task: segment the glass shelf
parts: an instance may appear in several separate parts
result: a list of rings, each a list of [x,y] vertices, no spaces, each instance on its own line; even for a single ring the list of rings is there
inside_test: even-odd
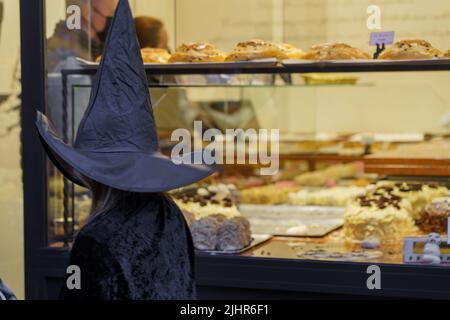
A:
[[[360,72],[383,72],[406,71],[450,71],[450,59],[432,59],[430,60],[417,60],[383,61],[379,60],[349,61],[314,61],[316,62],[300,61],[297,63],[279,63],[274,66],[263,66],[247,67],[243,68],[238,65],[225,67],[221,63],[216,67],[209,62],[206,67],[199,63],[188,67],[178,66],[176,64],[158,65],[146,65],[145,69],[148,75],[171,75],[194,74],[280,74],[303,73],[337,73]],[[62,74],[95,74],[99,65],[83,65],[83,69],[70,69],[62,70]]]

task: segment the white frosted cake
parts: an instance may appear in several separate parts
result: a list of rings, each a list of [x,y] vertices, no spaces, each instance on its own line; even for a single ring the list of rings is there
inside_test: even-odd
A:
[[[289,204],[296,205],[310,205],[333,206],[346,206],[349,201],[358,196],[365,194],[366,190],[365,188],[355,187],[337,187],[325,189],[317,190],[301,190],[298,192],[289,194]]]
[[[350,202],[347,207],[344,216],[344,233],[347,240],[356,240],[360,241],[375,238],[384,241],[394,240],[409,235],[416,230],[412,216],[412,207],[409,201],[398,196],[389,193],[382,195],[378,193],[361,196]]]
[[[228,218],[239,216],[240,214],[237,207],[237,200],[234,194],[234,190],[233,186],[220,184],[216,185],[205,186],[198,188],[190,188],[174,192],[172,195],[176,203],[183,212],[187,212],[193,215],[195,220],[200,218],[215,214],[221,214]]]

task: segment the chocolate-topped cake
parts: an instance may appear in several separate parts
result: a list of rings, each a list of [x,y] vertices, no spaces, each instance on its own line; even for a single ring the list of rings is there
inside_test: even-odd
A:
[[[448,223],[448,219],[450,216],[450,198],[444,198],[444,199],[433,202],[429,204],[422,210],[421,217],[418,222],[418,225],[421,230],[428,233],[430,232],[445,233],[447,232]]]
[[[403,199],[396,195],[388,193],[384,194],[377,192],[372,193],[374,194],[357,197],[358,202],[361,207],[370,207],[374,206],[380,209],[384,209],[391,206],[399,210],[401,209],[401,205],[405,205],[404,203],[402,204]]]
[[[218,185],[205,185],[198,188],[187,188],[173,192],[172,195],[176,203],[183,212],[191,212],[195,217],[197,219],[213,214],[222,214],[229,218],[240,215],[240,214],[237,208],[238,198],[235,187],[232,185],[216,184]]]
[[[420,217],[422,209],[435,198],[444,196],[448,193],[448,189],[444,186],[433,184],[413,183],[401,182],[397,183],[384,181],[377,184],[377,188],[375,189],[374,194],[389,194],[398,196],[407,200],[411,203],[412,208],[411,213],[413,219],[417,221]]]
[[[358,197],[347,206],[344,218],[344,232],[347,239],[358,240],[362,240],[372,237],[377,237],[381,240],[397,239],[411,234],[416,230],[414,223],[416,221],[421,221],[422,229],[432,224],[442,224],[442,218],[436,218],[441,215],[430,215],[429,212],[435,212],[436,210],[433,205],[426,211],[422,209],[435,198],[445,196],[448,192],[447,187],[434,184],[426,184],[420,183],[383,181],[378,183],[373,190],[369,191],[366,195]]]
[[[379,190],[357,198],[348,204],[344,216],[344,232],[346,239],[361,241],[371,238],[376,238],[382,241],[396,240],[412,233],[415,229],[413,220],[411,216],[412,208],[410,202],[399,196],[380,190]]]

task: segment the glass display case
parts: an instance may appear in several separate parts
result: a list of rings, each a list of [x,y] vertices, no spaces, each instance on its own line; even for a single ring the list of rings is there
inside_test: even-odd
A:
[[[450,48],[449,23],[450,4],[442,0],[426,5],[421,1],[393,1],[372,7],[370,1],[295,1],[283,0],[235,1],[179,0],[166,2],[130,0],[135,16],[159,26],[151,42],[173,54],[182,43],[208,41],[229,54],[240,40],[261,39],[273,43],[289,43],[302,50],[302,57],[268,57],[252,61],[206,63],[146,63],[145,68],[162,150],[169,157],[179,142],[176,130],[184,129],[205,148],[212,141],[219,142],[220,157],[224,160],[217,175],[195,185],[170,193],[184,212],[190,225],[211,215],[221,214],[229,218],[239,214],[249,221],[254,241],[233,252],[204,250],[197,244],[198,282],[205,297],[233,295],[240,290],[242,297],[263,292],[267,297],[300,296],[307,293],[417,297],[445,297],[450,280],[449,257],[446,244],[449,211],[450,163],[450,61],[444,54]],[[68,54],[58,40],[58,25],[42,53],[46,57],[47,111],[67,143],[73,143],[79,123],[89,100],[91,84],[97,69],[96,59],[100,55],[103,32],[87,33],[85,29],[70,31],[71,36],[85,46]],[[86,222],[90,209],[89,191],[69,182],[48,162],[46,166],[45,208],[39,232],[44,233],[46,252],[50,258],[49,247],[60,256],[67,253],[76,233]],[[440,266],[430,266],[422,258],[424,243],[429,232],[439,232],[442,238]],[[385,50],[379,54],[380,44],[369,45],[372,32],[395,31],[395,41],[410,38],[430,41],[394,44],[386,40]],[[366,287],[367,266],[380,265],[386,280],[380,293]],[[232,204],[212,203],[211,194],[217,194],[218,187],[233,195]],[[94,11],[88,11],[86,22],[90,31],[96,22],[105,30],[109,22],[95,17]],[[46,21],[57,21],[52,3],[59,0],[46,0]],[[98,10],[96,0],[76,4]],[[212,139],[201,140],[208,129],[215,129]],[[261,174],[261,167],[277,167],[269,174]],[[321,43],[335,43],[327,47],[311,47]],[[263,152],[270,162],[259,161]],[[323,58],[324,50],[332,58]],[[351,49],[336,43],[350,44]],[[275,133],[265,137],[261,132]]]
[[[190,69],[191,74],[174,74],[170,78],[149,66],[147,70],[154,111],[163,151],[170,156],[171,148],[179,142],[171,136],[173,131],[181,128],[189,130],[194,137],[194,119],[203,125],[201,135],[210,127],[225,135],[227,129],[279,129],[277,155],[279,168],[275,175],[260,175],[260,163],[250,164],[251,145],[244,146],[244,163],[225,163],[219,175],[200,184],[233,184],[240,193],[239,209],[250,221],[257,234],[264,233],[288,237],[272,239],[269,243],[287,241],[296,248],[303,246],[307,258],[317,247],[317,243],[328,242],[340,248],[329,251],[329,257],[322,252],[317,258],[403,263],[403,236],[426,236],[415,228],[406,233],[392,226],[402,237],[387,240],[386,250],[362,250],[361,243],[374,237],[383,242],[388,229],[379,229],[365,235],[344,235],[345,223],[351,223],[344,217],[346,205],[356,197],[371,194],[371,188],[383,189],[383,185],[390,185],[407,198],[410,191],[416,196],[425,199],[414,210],[421,211],[428,201],[447,196],[448,172],[446,154],[447,142],[445,129],[439,128],[439,120],[446,109],[436,105],[428,109],[428,120],[423,117],[423,106],[420,100],[412,98],[403,103],[404,92],[392,92],[388,102],[379,92],[385,90],[386,72],[367,72],[342,74],[317,71],[313,76],[324,83],[308,84],[310,73],[277,66],[258,69],[263,73],[254,74],[252,69],[234,70],[232,74],[213,74],[214,67],[209,66],[206,75],[202,69]],[[73,235],[85,221],[90,212],[90,200],[88,191],[66,182],[58,175],[51,183],[49,203],[59,203],[54,211],[49,210],[49,239],[53,245],[68,245],[73,239]],[[91,88],[83,84],[67,84],[72,95],[66,95],[64,106],[67,121],[64,125],[68,142],[73,141]],[[409,85],[411,73],[389,73],[389,81],[400,87]],[[62,70],[64,84],[74,75],[95,73],[95,65],[81,70]],[[419,77],[441,78],[449,75],[422,71]],[[416,91],[417,96],[425,95],[431,98],[435,89],[423,88]],[[345,257],[337,253],[350,254],[356,250],[361,257]],[[333,83],[337,79],[351,79],[357,83]],[[422,149],[437,153],[418,158]],[[264,144],[258,140],[258,147],[271,149],[273,143]],[[194,114],[189,118],[180,112],[181,107]],[[165,70],[173,74],[178,70],[168,65]],[[227,79],[232,84],[215,82],[217,78]],[[421,187],[421,196],[409,189]],[[261,246],[262,253],[270,248],[269,244]],[[311,253],[305,243],[312,243]],[[359,105],[360,100],[366,101],[366,105]],[[417,120],[423,118],[422,124],[418,125]],[[261,251],[255,251],[251,254],[259,255]],[[314,238],[304,237],[310,233]]]

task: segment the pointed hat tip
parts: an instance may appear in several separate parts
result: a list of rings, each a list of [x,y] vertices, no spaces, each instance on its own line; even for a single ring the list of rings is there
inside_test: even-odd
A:
[[[140,48],[135,29],[132,13],[127,0],[121,0],[118,5],[109,30],[101,62],[97,72],[88,108],[83,117],[78,129],[75,147],[87,150],[106,150],[137,151],[144,152],[150,150],[155,152],[158,148],[158,140],[149,93],[147,79],[142,59]],[[126,140],[123,135],[127,135]]]

